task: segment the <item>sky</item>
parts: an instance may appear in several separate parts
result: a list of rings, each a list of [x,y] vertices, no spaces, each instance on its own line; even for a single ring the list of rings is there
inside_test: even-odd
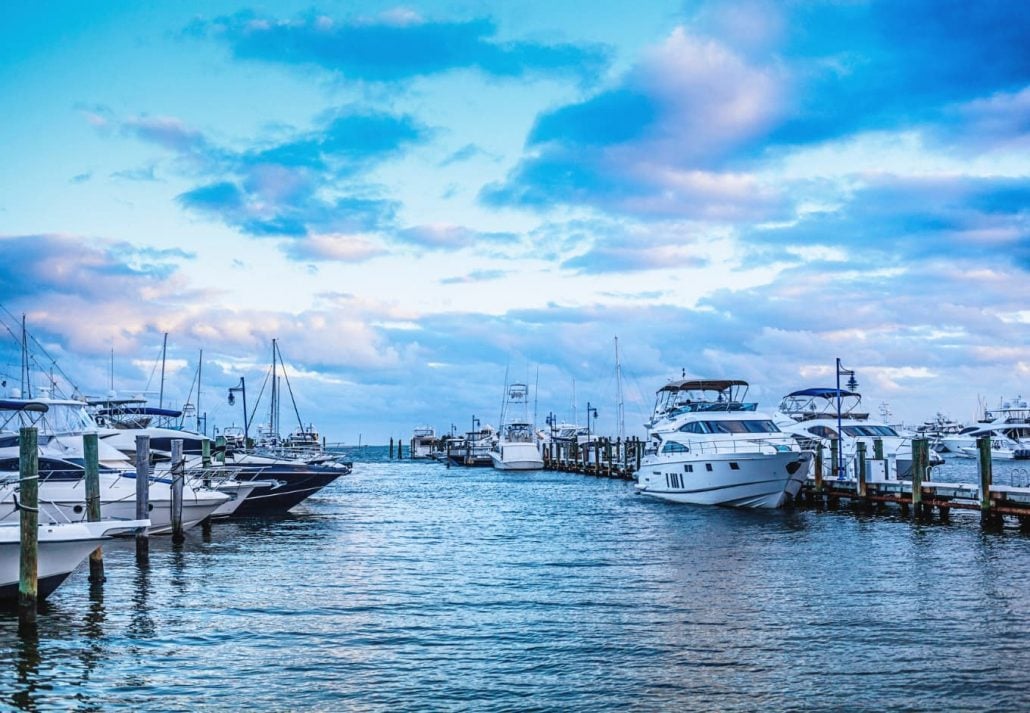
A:
[[[0,322],[0,365],[7,395],[19,384],[18,322],[23,314],[34,339],[34,385],[53,367],[62,392],[99,395],[115,391],[159,397],[156,361],[168,333],[164,404],[196,403],[195,376],[203,349],[201,409],[217,428],[243,422],[241,404],[228,405],[228,388],[245,378],[256,421],[266,420],[271,339],[278,338],[299,414],[333,441],[375,443],[409,435],[419,424],[468,431],[474,417],[497,426],[505,380],[530,383],[537,415],[582,422],[587,402],[598,411],[596,429],[615,434],[617,337],[628,433],[640,433],[658,387],[679,375],[745,379],[761,408],[773,409],[790,390],[834,384],[835,358],[854,371],[869,411],[888,404],[891,422],[919,423],[939,411],[968,422],[983,404],[1030,392],[1030,16],[1018,3],[930,1],[681,2],[302,2],[6,2],[0,8],[0,147]],[[297,421],[287,404],[281,430]]]

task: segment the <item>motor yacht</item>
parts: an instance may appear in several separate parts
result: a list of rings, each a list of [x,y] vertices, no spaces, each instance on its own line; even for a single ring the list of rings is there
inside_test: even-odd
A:
[[[672,502],[752,508],[778,508],[796,496],[806,479],[812,454],[802,450],[791,436],[780,431],[770,416],[757,411],[757,403],[746,401],[748,382],[737,380],[684,380],[671,381],[658,390],[654,411],[648,423],[648,446],[638,471],[636,489],[640,494]]]
[[[431,458],[439,440],[435,433],[435,429],[431,426],[426,425],[417,427],[413,430],[413,434],[409,444],[410,459],[426,459]]]
[[[949,450],[963,457],[977,458],[979,454],[977,440],[981,437],[990,437],[992,459],[1007,460],[1021,460],[1030,459],[1030,404],[1019,395],[1014,399],[1001,399],[998,408],[985,410],[983,418],[977,425],[968,427],[955,434],[947,436],[941,440]]]
[[[792,434],[803,449],[813,451],[820,446],[824,447],[823,478],[842,477],[848,479],[856,476],[857,444],[864,442],[868,458],[874,458],[876,440],[882,443],[884,458],[895,466],[869,479],[901,480],[911,477],[912,454],[910,437],[900,434],[891,426],[871,419],[868,413],[861,410],[862,396],[857,392],[833,388],[808,388],[790,393],[783,398],[774,417],[777,426],[785,432]],[[839,473],[832,473],[831,450],[839,436],[842,456]],[[945,462],[941,456],[931,449],[929,466],[936,466]],[[838,413],[838,396],[840,408]]]

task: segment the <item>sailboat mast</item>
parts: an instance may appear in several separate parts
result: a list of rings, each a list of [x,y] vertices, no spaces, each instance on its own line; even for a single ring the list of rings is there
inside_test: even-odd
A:
[[[620,440],[624,439],[625,435],[624,398],[622,380],[621,364],[619,352],[619,341],[617,335],[614,337],[616,370],[616,405],[617,431],[617,436]]]
[[[22,346],[21,387],[22,398],[32,398],[29,374],[28,347],[27,336],[26,317],[23,312],[22,321]]]
[[[113,394],[114,390],[114,350],[113,345],[110,352],[110,378],[109,389]]]
[[[166,356],[168,332],[165,332],[163,339],[161,368],[161,378],[159,396],[159,408],[163,408],[163,399],[165,380]]]
[[[272,373],[271,398],[269,420],[270,431],[274,434],[278,434],[278,397],[277,388],[278,384],[276,354],[276,339],[272,339]]]
[[[196,419],[196,431],[199,433],[201,429],[201,383],[203,358],[203,349],[199,349],[199,355],[197,381]],[[205,432],[206,430],[206,418],[205,420]]]

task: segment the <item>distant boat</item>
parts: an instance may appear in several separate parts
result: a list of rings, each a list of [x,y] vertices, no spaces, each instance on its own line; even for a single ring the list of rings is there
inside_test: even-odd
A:
[[[781,432],[770,416],[756,411],[757,404],[745,401],[748,383],[740,380],[679,380],[670,382],[658,390],[655,409],[648,423],[649,446],[641,461],[636,488],[639,494],[678,503],[731,506],[749,508],[777,508],[796,496],[806,479],[812,454],[803,451],[790,435]]]
[[[775,415],[776,424],[780,429],[793,435],[804,449],[812,450],[821,445],[825,450],[823,463],[824,477],[838,477],[832,472],[831,449],[839,437],[843,457],[840,466],[847,477],[854,477],[858,443],[864,443],[868,458],[872,458],[875,450],[875,441],[881,441],[885,458],[895,461],[895,470],[883,477],[890,479],[904,479],[911,476],[912,458],[911,437],[900,434],[890,425],[870,419],[869,413],[861,411],[862,397],[858,392],[830,387],[816,387],[791,392],[783,398]],[[941,465],[945,460],[932,449],[929,454],[931,466]],[[837,404],[838,392],[841,406],[839,427]]]
[[[931,448],[939,452],[950,452],[943,439],[960,434],[964,428],[962,424],[951,419],[938,411],[934,417],[915,428],[915,435],[929,440]]]
[[[436,436],[434,428],[430,425],[416,427],[413,431],[413,434],[410,440],[410,447],[409,451],[411,459],[428,459],[432,457],[433,452],[437,445],[439,440]]]
[[[983,420],[978,425],[967,427],[958,433],[947,436],[942,439],[943,444],[952,452],[965,457],[975,458],[979,456],[977,442],[978,438],[986,436],[991,438],[991,451],[992,459],[1007,460],[1021,460],[1030,459],[1030,404],[1019,395],[1014,399],[1001,401],[998,408],[985,411]]]
[[[38,529],[37,564],[38,569],[37,596],[39,600],[45,599],[70,575],[87,556],[113,534],[132,532],[139,528],[146,528],[151,524],[149,520],[134,520],[40,524]],[[0,601],[8,603],[18,600],[20,568],[20,523],[0,523]]]
[[[489,452],[495,469],[502,470],[541,470],[544,464],[537,437],[533,426],[528,417],[528,385],[519,383],[508,385],[505,402],[502,412],[502,421],[497,440]]]
[[[450,441],[446,453],[448,458],[452,464],[469,467],[493,467],[493,460],[490,454],[497,437],[495,430],[489,425],[485,425],[480,430],[467,432],[464,436]]]

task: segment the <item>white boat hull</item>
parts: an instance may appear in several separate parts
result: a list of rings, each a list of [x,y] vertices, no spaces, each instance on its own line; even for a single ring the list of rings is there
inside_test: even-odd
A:
[[[754,508],[778,508],[797,495],[806,480],[812,455],[806,452],[788,451],[772,454],[753,453],[717,454],[696,457],[670,456],[648,456],[642,462],[636,487],[639,494],[676,503]],[[692,466],[692,471],[687,473],[686,466]]]
[[[490,454],[495,469],[510,471],[517,470],[522,471],[543,469],[544,465],[543,459],[536,445],[531,443],[509,443],[500,443]]]
[[[38,532],[37,560],[38,596],[43,599],[51,592],[94,550],[108,539],[107,534],[113,531],[132,530],[139,526],[146,526],[148,522],[142,521],[48,524],[40,525]],[[20,525],[14,523],[0,524],[0,600],[11,600],[17,598],[20,575]]]

